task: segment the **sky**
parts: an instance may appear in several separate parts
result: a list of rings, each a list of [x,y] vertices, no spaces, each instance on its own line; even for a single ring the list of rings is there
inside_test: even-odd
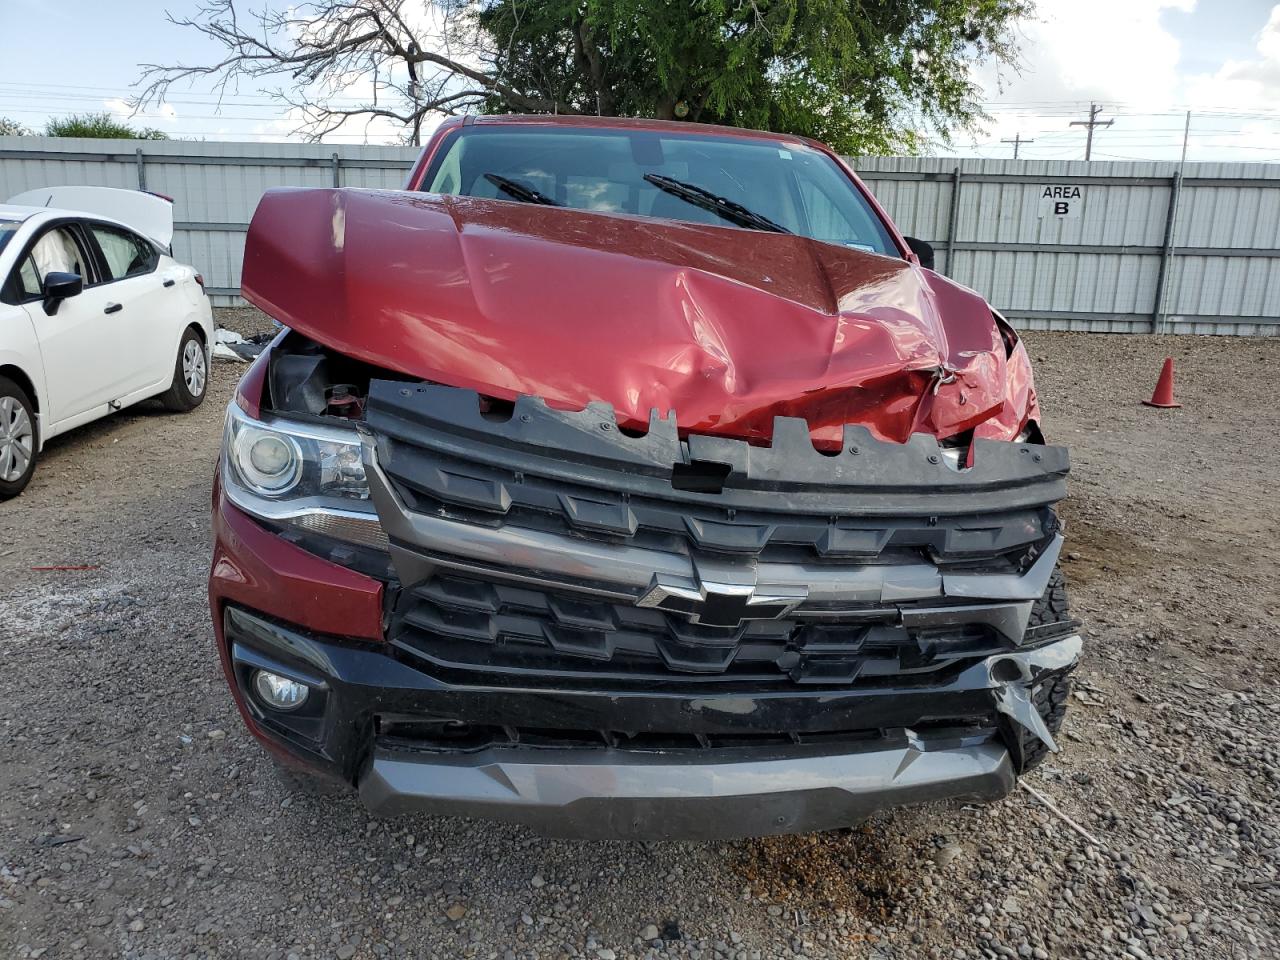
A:
[[[1091,101],[1104,107],[1099,119],[1115,121],[1095,134],[1093,158],[1175,160],[1181,157],[1186,111],[1191,110],[1188,161],[1280,161],[1280,4],[1270,0],[1040,0],[1035,18],[1022,24],[1022,63],[1019,70],[983,68],[975,73],[990,120],[981,134],[962,136],[934,153],[961,156],[1010,157],[1014,146],[1001,141],[1020,136],[1022,158],[1082,159],[1086,133],[1069,122],[1085,119]],[[198,0],[0,0],[0,114],[37,130],[51,117],[103,109],[128,119],[127,101],[144,62],[208,62],[219,51],[197,32],[167,24],[163,12],[194,13]],[[256,88],[243,87],[220,102],[209,83],[173,88],[166,102],[129,122],[158,127],[173,136],[223,140],[288,140],[297,126],[283,105]],[[340,143],[395,143],[395,127],[380,123],[351,126],[325,139]]]
[[[1021,157],[1076,160],[1083,157],[1085,128],[1068,126],[1072,120],[1086,120],[1091,101],[1105,107],[1098,119],[1115,121],[1095,132],[1094,159],[1180,159],[1188,109],[1192,113],[1187,155],[1188,161],[1280,161],[1280,4],[1270,0],[1040,0],[1036,20],[1023,25],[1022,70],[980,70],[990,122],[983,135],[960,138],[948,154],[1011,157],[1014,145],[1001,142],[1016,136],[1036,142],[1019,146]]]

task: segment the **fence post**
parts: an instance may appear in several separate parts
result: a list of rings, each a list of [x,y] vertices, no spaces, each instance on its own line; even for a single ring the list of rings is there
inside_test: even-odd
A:
[[[138,191],[146,191],[145,165],[143,152],[141,148],[136,148],[136,163]]]
[[[946,269],[945,274],[949,277],[954,277],[953,261],[957,230],[957,221],[959,210],[959,201],[961,181],[961,170],[959,166],[953,169],[952,180],[952,189],[948,230],[946,241]]]
[[[332,161],[333,187],[338,189],[341,185],[340,174],[340,155],[335,151],[332,155]]]
[[[1170,199],[1167,212],[1161,257],[1156,286],[1152,317],[1152,334],[1160,332],[1165,313],[1164,306],[1166,288],[1174,251],[1174,240],[1176,222],[1182,184],[1182,173],[1179,169],[1171,179]]]

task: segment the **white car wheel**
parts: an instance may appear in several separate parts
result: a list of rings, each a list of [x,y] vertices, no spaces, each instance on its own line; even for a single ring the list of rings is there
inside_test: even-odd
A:
[[[2,396],[0,400],[0,480],[13,484],[26,473],[34,454],[34,427],[25,407],[14,396]]]
[[[22,387],[5,377],[0,377],[0,501],[17,495],[26,487],[34,472],[37,457],[38,437],[34,409],[30,398]]]
[[[207,380],[207,366],[205,352],[201,344],[196,339],[190,339],[185,342],[182,358],[182,365],[183,377],[189,392],[193,397],[198,397],[203,394]]]
[[[175,359],[172,386],[158,398],[166,408],[178,412],[190,411],[201,404],[205,396],[209,379],[208,358],[204,343],[194,327],[188,327],[184,333]]]

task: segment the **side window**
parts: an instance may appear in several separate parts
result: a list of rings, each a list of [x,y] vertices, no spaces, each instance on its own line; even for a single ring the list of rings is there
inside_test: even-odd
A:
[[[90,277],[86,271],[80,247],[71,231],[65,228],[55,228],[42,235],[32,248],[29,256],[37,280],[36,287],[37,292],[41,289],[45,278],[52,272],[64,272],[77,274],[89,281]]]
[[[91,230],[104,255],[110,280],[117,280],[151,272],[155,267],[158,259],[154,249],[150,244],[135,235],[115,228],[99,225],[91,225]]]
[[[16,284],[18,296],[24,301],[38,298],[42,296],[42,290],[41,279],[37,272],[35,264],[30,255],[23,257],[16,273]]]

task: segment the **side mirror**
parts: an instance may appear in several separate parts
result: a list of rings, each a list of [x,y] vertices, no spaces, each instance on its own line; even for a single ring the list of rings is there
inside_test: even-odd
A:
[[[46,315],[53,316],[57,311],[61,302],[65,299],[79,295],[83,289],[83,278],[79,274],[55,271],[46,275],[44,279],[44,293],[43,308]]]
[[[925,241],[912,237],[904,237],[905,241],[912,252],[916,254],[922,266],[931,269],[935,269],[935,254],[932,245]]]

